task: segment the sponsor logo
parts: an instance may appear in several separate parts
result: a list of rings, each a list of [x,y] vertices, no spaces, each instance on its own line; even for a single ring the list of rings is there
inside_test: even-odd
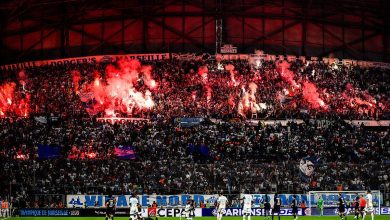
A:
[[[151,217],[156,217],[157,211],[157,209],[155,208],[148,208],[148,216]]]
[[[381,208],[381,214],[384,215],[390,215],[390,207],[385,207]]]
[[[71,210],[70,213],[71,216],[80,216],[80,211],[78,210]]]
[[[130,214],[126,211],[115,211],[115,214],[118,215],[128,215]],[[102,210],[99,210],[94,212],[96,215],[106,215],[106,211]]]
[[[70,200],[68,204],[75,206],[81,206],[84,204],[80,201],[80,197],[78,195],[77,199],[73,198]]]
[[[212,215],[216,216],[218,212],[218,210],[217,209],[213,209],[212,214]],[[226,215],[226,209],[222,209],[222,214],[225,215]]]
[[[71,213],[67,211],[69,210],[63,209],[23,209],[21,210],[20,211],[20,216],[69,216],[70,214]],[[75,214],[77,214],[76,212]]]
[[[156,215],[158,216],[156,217],[178,217],[183,216],[186,214],[185,209],[173,208],[163,208],[161,209],[157,209]],[[195,216],[200,217],[198,216],[202,216],[202,209],[200,208],[196,208],[194,211]]]
[[[243,214],[243,212],[241,208],[228,208],[223,211],[223,215],[228,216],[242,216]],[[216,216],[217,212],[217,209],[209,209],[205,208],[207,209],[203,209],[202,214],[204,216]],[[254,216],[259,216],[264,215],[264,210],[259,208],[252,208],[251,211],[251,215]],[[280,211],[280,215],[292,215],[292,209],[281,209]],[[302,215],[302,211],[300,209],[298,212],[298,215]]]
[[[160,217],[180,217],[182,214],[184,210],[180,209],[158,209],[157,212],[157,216]]]

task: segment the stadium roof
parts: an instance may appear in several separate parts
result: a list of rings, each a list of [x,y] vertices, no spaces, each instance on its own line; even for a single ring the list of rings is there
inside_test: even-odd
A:
[[[216,42],[216,23],[221,22],[221,42],[236,45],[239,53],[249,53],[256,49],[260,49],[272,54],[287,54],[313,56],[331,56],[365,60],[390,61],[390,23],[389,2],[385,0],[344,0],[340,1],[330,0],[229,0],[225,1],[219,0],[166,0],[115,0],[111,1],[97,0],[4,0],[0,2],[1,63],[11,63],[26,60],[48,59],[100,54],[167,52],[215,52]]]

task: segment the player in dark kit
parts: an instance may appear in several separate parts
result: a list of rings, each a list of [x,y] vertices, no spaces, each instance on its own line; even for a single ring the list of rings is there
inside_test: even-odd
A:
[[[298,218],[298,208],[297,204],[296,195],[293,195],[293,199],[291,203],[292,212],[294,219],[295,220]]]
[[[345,211],[345,203],[343,198],[342,197],[341,193],[339,193],[338,204],[339,207],[338,208],[339,215],[341,219],[341,220],[345,220],[343,219],[346,218]]]
[[[270,203],[268,199],[268,195],[265,195],[265,199],[264,210],[264,220],[269,219],[271,207]]]
[[[187,201],[187,205],[188,203],[190,207],[189,214],[190,217],[195,217],[195,203],[191,196],[190,195]]]
[[[136,216],[137,219],[139,220],[143,220],[142,213],[142,207],[138,202],[137,206],[138,212]]]
[[[278,220],[280,220],[280,213],[281,201],[277,193],[275,193],[274,200],[274,205],[272,211],[272,220],[274,219],[274,214],[277,213],[278,213]]]
[[[111,195],[109,195],[109,198],[107,200],[105,206],[106,204],[106,220],[114,220],[115,211],[116,205],[115,206],[116,201],[114,197]]]
[[[359,218],[360,208],[359,210],[360,206],[359,204],[360,202],[360,198],[358,194],[359,193],[356,193],[355,202],[354,200],[354,205],[355,217],[353,217],[357,219]]]

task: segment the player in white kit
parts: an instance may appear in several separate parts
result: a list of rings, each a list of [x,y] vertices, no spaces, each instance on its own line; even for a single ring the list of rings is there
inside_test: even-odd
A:
[[[374,220],[374,213],[375,211],[373,205],[373,200],[372,195],[370,190],[367,190],[366,195],[366,204],[365,211],[363,216],[363,220],[364,220],[367,213],[368,212],[372,213],[371,214],[371,216],[372,220]]]
[[[191,208],[191,202],[188,201],[185,206],[184,213],[185,214],[185,218],[188,220],[192,220],[191,211],[192,206]]]
[[[223,195],[221,194],[219,194],[219,198],[217,200],[217,220],[221,220],[227,204],[228,199]]]
[[[244,202],[242,213],[243,215],[243,220],[245,220],[245,219],[247,215],[248,219],[249,220],[251,219],[251,215],[252,201],[253,200],[252,195],[247,194],[242,198]]]
[[[130,205],[130,220],[136,220],[138,217],[138,200],[134,192],[132,195],[132,196],[129,201]]]

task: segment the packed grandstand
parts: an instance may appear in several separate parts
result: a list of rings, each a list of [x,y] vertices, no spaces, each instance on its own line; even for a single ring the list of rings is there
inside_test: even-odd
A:
[[[103,220],[238,220],[350,220],[390,220],[390,1],[383,0],[101,0],[0,0],[0,220]]]
[[[205,55],[199,58],[154,60],[120,59],[109,62],[75,62],[58,65],[45,65],[5,71],[0,86],[0,158],[2,162],[2,171],[0,175],[0,194],[3,198],[11,194],[14,207],[63,207],[64,198],[57,195],[74,194],[104,194],[110,192],[116,195],[145,194],[169,195],[190,193],[213,194],[222,191],[227,194],[278,192],[283,193],[306,193],[313,190],[364,190],[368,188],[389,191],[390,154],[389,126],[377,126],[380,121],[389,120],[389,71],[381,68],[314,61],[292,60],[260,60],[253,62],[246,60],[219,60]],[[364,120],[376,121],[377,125],[372,127],[360,124]],[[389,204],[389,198],[385,196],[383,204]]]

